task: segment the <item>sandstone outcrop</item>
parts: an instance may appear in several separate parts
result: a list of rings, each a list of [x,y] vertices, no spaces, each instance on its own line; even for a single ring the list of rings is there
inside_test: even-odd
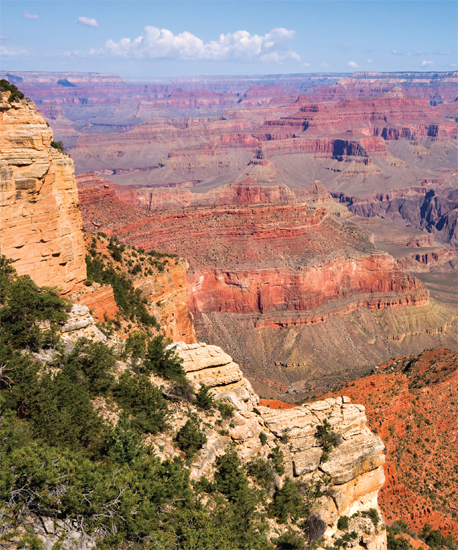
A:
[[[235,408],[234,417],[228,431],[229,435],[216,437],[209,432],[208,440],[191,466],[192,476],[197,479],[202,475],[212,476],[211,462],[224,451],[225,446],[232,440],[235,444],[239,454],[245,462],[254,457],[266,457],[277,444],[284,454],[285,475],[306,482],[321,480],[328,491],[320,500],[318,510],[327,523],[325,538],[328,544],[341,533],[337,529],[338,518],[343,515],[350,516],[374,508],[378,511],[377,494],[384,482],[383,464],[385,459],[383,442],[369,430],[363,406],[351,404],[349,397],[338,397],[281,410],[274,410],[259,404],[259,399],[244,376],[239,366],[220,348],[199,343],[188,345],[178,343],[173,346],[181,358],[188,378],[194,386],[204,383],[210,387],[218,400],[229,403]],[[375,529],[371,522],[363,521],[365,528],[356,529],[359,536],[354,543],[374,550],[386,548],[385,531]],[[322,461],[323,451],[316,436],[317,429],[326,419],[339,438],[340,444],[331,452],[327,461]],[[261,431],[265,436],[268,444],[262,446],[259,437]],[[364,535],[364,529],[368,528],[368,534]]]
[[[51,146],[53,135],[46,122],[29,100],[8,103],[9,91],[2,94],[0,105],[1,119],[0,145],[1,195],[0,199],[1,213],[0,244],[2,254],[14,259],[14,266],[19,274],[29,274],[38,285],[50,285],[59,287],[65,293],[86,278],[85,252],[81,215],[78,209],[78,194],[74,177],[74,165],[71,158]]]

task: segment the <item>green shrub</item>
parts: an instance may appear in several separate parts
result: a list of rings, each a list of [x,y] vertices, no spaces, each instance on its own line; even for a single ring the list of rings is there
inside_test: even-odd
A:
[[[131,464],[142,455],[144,450],[141,437],[138,433],[132,426],[128,419],[127,415],[122,414],[119,419],[117,424],[112,433],[108,436],[105,451],[107,455],[120,464]]]
[[[131,332],[126,340],[124,348],[124,356],[130,356],[131,358],[133,367],[136,368],[140,360],[143,360],[146,354],[147,341],[147,337],[144,333],[137,331]],[[139,370],[143,370],[141,367]]]
[[[94,342],[85,338],[81,338],[76,343],[73,351],[68,354],[63,353],[57,356],[51,364],[51,366],[62,369],[77,383],[85,388],[91,398],[106,395],[113,386],[115,381],[112,371],[115,365],[115,359],[112,350],[102,342]]]
[[[375,508],[370,508],[370,510],[361,512],[362,517],[366,517],[370,518],[375,528],[376,527],[377,527],[380,521],[380,518],[378,512]]]
[[[149,342],[144,362],[144,368],[145,372],[150,373],[154,372],[163,378],[179,382],[186,382],[186,376],[182,366],[182,360],[176,353],[174,349],[167,349],[167,341],[160,335],[158,335]]]
[[[263,488],[267,491],[271,487],[275,476],[275,472],[271,462],[265,460],[261,458],[254,458],[246,465],[247,474],[254,480]]]
[[[8,101],[11,103],[12,102],[18,100],[24,99],[24,94],[18,90],[18,89],[15,85],[10,83],[9,81],[5,79],[1,79],[0,82],[0,91],[3,92],[9,91],[11,94]]]
[[[41,288],[36,285],[29,276],[17,276],[9,261],[3,257],[0,262],[1,279],[0,304],[1,345],[10,345],[15,349],[22,349],[29,348],[35,352],[43,346],[54,346],[57,342],[61,324],[65,322],[68,317],[67,313],[68,303],[58,295],[54,289],[45,287]]]
[[[329,458],[329,454],[338,442],[338,435],[333,431],[329,422],[326,418],[321,425],[317,426],[317,430],[315,436],[319,444],[323,449],[323,453],[321,457],[321,463],[326,462]]]
[[[270,508],[271,515],[277,518],[278,523],[286,523],[290,516],[293,520],[297,520],[305,515],[305,509],[302,497],[298,490],[298,486],[288,477],[286,477],[281,488],[276,490]]]
[[[267,437],[265,433],[261,432],[259,436],[260,441],[263,446],[267,443]]]
[[[198,421],[194,418],[190,418],[176,435],[175,440],[180,450],[184,452],[187,459],[191,459],[203,446],[207,442],[207,438],[200,428]]]
[[[141,292],[137,289],[135,289],[131,280],[126,275],[118,273],[112,266],[105,267],[103,260],[97,257],[93,258],[89,255],[86,256],[87,274],[87,279],[103,284],[109,284],[112,286],[115,299],[117,305],[127,318],[136,319],[146,327],[160,328],[155,317],[149,314],[146,307],[146,299],[142,297]]]
[[[113,389],[113,397],[117,402],[125,411],[133,416],[132,423],[139,431],[154,434],[164,430],[167,426],[166,420],[168,413],[167,404],[160,389],[153,386],[146,375],[133,376],[130,372],[127,371],[120,376],[117,384]]]
[[[387,534],[387,550],[412,550],[413,548],[409,541],[404,537],[396,537],[397,532],[389,528]]]
[[[6,407],[11,409],[17,413],[18,417],[30,422],[31,432],[34,437],[51,445],[74,449],[83,447],[95,453],[99,452],[107,432],[106,428],[92,406],[88,393],[75,376],[74,369],[65,365],[63,370],[53,373],[49,371],[40,373],[40,364],[33,362],[25,356],[12,352],[7,359],[8,375],[11,381],[8,391],[2,392]]]
[[[50,146],[63,153],[65,152],[63,142],[61,141],[51,141]]]
[[[233,417],[234,415],[234,407],[231,405],[226,403],[220,402],[218,402],[217,406],[221,416],[224,419],[228,419]]]
[[[305,546],[303,537],[297,532],[290,528],[279,537],[273,540],[275,547],[281,550],[304,550]]]
[[[272,461],[273,467],[277,474],[281,476],[285,473],[284,460],[284,456],[282,451],[278,445],[272,449],[272,452],[267,457]]]
[[[240,459],[234,447],[229,447],[224,455],[217,458],[216,463],[215,481],[214,484],[216,489],[220,492],[231,502],[235,502],[239,500],[241,495],[245,494],[248,489],[248,482]]]
[[[345,531],[348,529],[349,525],[349,517],[347,516],[340,516],[338,520],[337,526],[339,530]]]
[[[197,407],[201,409],[208,410],[212,409],[216,404],[213,394],[211,392],[209,387],[201,383],[199,390],[196,395],[194,403]]]

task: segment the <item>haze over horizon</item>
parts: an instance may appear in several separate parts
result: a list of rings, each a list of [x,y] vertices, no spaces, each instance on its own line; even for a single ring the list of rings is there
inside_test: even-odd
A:
[[[266,74],[372,71],[451,71],[457,68],[457,6],[455,2],[438,0],[372,1],[236,1],[180,1],[172,2],[140,1],[67,1],[59,3],[59,11],[53,0],[37,1],[9,0],[2,2],[0,57],[2,71],[112,72],[125,77],[162,78],[180,76]]]

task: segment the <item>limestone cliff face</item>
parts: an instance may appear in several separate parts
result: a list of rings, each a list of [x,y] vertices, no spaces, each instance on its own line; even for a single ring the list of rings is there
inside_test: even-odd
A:
[[[381,514],[377,501],[378,493],[385,481],[383,466],[385,459],[383,442],[368,429],[364,406],[350,403],[349,397],[332,398],[287,409],[275,410],[259,405],[259,397],[255,394],[240,368],[226,353],[216,346],[178,343],[174,345],[178,354],[183,360],[183,366],[191,383],[197,388],[203,383],[212,388],[217,399],[231,404],[236,410],[226,437],[212,431],[207,434],[208,441],[191,466],[192,477],[198,479],[201,475],[212,476],[212,462],[216,456],[223,454],[225,446],[231,441],[236,444],[239,455],[246,461],[256,456],[266,458],[274,446],[279,445],[284,455],[285,475],[303,482],[321,480],[326,489],[325,494],[318,503],[316,510],[327,523],[326,543],[332,544],[333,539],[342,536],[337,527],[338,518],[343,515],[350,516],[374,508]],[[376,529],[368,518],[359,516],[351,519],[351,528],[359,533],[355,546],[378,550],[386,549],[385,530]],[[336,434],[340,435],[340,444],[333,449],[326,461],[316,436],[317,428],[327,420]],[[267,436],[267,443],[262,445],[259,438],[261,431]]]
[[[67,292],[86,278],[85,252],[81,215],[78,209],[78,196],[74,175],[74,165],[72,159],[51,146],[53,133],[30,101],[8,103],[9,91],[2,94],[0,102],[0,200],[1,216],[0,239],[1,253],[14,260],[14,266],[19,274],[29,274],[38,285],[58,286],[63,292]]]

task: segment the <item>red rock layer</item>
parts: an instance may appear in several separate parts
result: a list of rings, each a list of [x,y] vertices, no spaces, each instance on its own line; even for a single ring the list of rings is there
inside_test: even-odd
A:
[[[75,302],[85,304],[91,311],[93,318],[97,321],[104,322],[110,319],[114,319],[118,313],[119,309],[116,303],[111,285],[107,285],[103,286],[86,288],[83,290],[79,290],[75,298]]]
[[[385,93],[381,97],[372,99],[344,99],[333,107],[329,107],[319,104],[304,105],[297,113],[288,117],[267,121],[255,134],[261,136],[265,130],[264,139],[286,139],[299,136],[320,135],[330,136],[350,131],[357,131],[366,136],[381,137],[387,140],[425,136],[433,137],[442,136],[457,138],[457,131],[456,124],[447,120],[440,111],[430,106],[426,100],[407,96],[400,90],[396,90]],[[369,148],[371,143],[367,141]]]
[[[382,438],[386,446],[385,484],[379,495],[379,503],[386,519],[390,522],[397,519],[402,519],[417,532],[427,523],[456,539],[458,535],[458,484],[456,455],[458,439],[457,419],[458,415],[458,354],[449,350],[432,349],[424,352],[418,357],[408,356],[392,360],[376,368],[376,373],[350,383],[333,395],[347,395],[365,405],[370,428]]]
[[[129,208],[111,195],[104,197],[103,190],[100,194],[100,203],[82,200],[83,215],[89,228],[91,222],[105,232],[117,235],[121,240],[148,250],[152,248],[186,256],[192,266],[188,276],[190,308],[194,315],[212,311],[238,313],[271,312],[275,323],[282,327],[286,321],[280,312],[310,312],[326,303],[330,306],[328,315],[347,312],[362,306],[379,309],[387,307],[424,304],[428,302],[429,294],[417,279],[407,276],[397,269],[390,255],[375,253],[368,234],[363,231],[347,228],[330,219],[324,208],[313,209],[303,203],[290,205],[266,204],[197,208],[172,212],[163,211],[152,214],[143,214],[131,207],[131,215],[125,215]],[[320,322],[324,320],[321,312],[317,317],[302,315],[302,321],[295,316],[292,322]]]
[[[115,184],[109,180],[91,173],[84,173],[76,177],[79,190],[80,203],[85,205],[117,197],[124,202],[152,211],[165,210],[175,210],[188,207],[235,205],[264,203],[293,204],[304,201],[310,204],[322,203],[332,200],[331,196],[319,181],[315,182],[306,190],[294,190],[285,185],[277,183],[268,184],[260,182],[249,177],[241,181],[223,185],[206,193],[195,193],[191,192],[192,182],[187,184],[163,186],[155,188],[143,188],[129,187]]]

